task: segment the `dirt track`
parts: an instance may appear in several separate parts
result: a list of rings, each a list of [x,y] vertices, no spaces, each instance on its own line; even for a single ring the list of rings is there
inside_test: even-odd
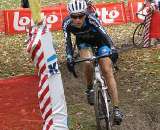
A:
[[[159,61],[157,57],[160,52],[159,50],[145,49],[141,50],[133,50],[122,53],[120,53],[119,64],[120,71],[116,75],[118,86],[120,101],[121,101],[120,105],[122,110],[124,114],[124,120],[121,126],[115,128],[112,130],[160,130],[160,87],[160,66]],[[13,80],[4,83],[0,82],[0,86],[1,95],[0,99],[1,103],[0,110],[0,130],[34,130],[41,129],[42,123],[38,107],[38,103],[36,94],[37,92],[36,86],[38,85],[37,79],[27,81],[29,77],[21,81],[17,80]],[[70,130],[96,130],[94,111],[92,107],[87,104],[84,92],[85,90],[84,77],[81,72],[82,68],[82,65],[79,65],[75,68],[78,72],[79,78],[75,79],[68,71],[65,64],[63,62],[60,66],[62,74],[67,102],[68,109],[69,115],[69,122]],[[6,85],[10,83],[11,87]]]
[[[124,120],[121,126],[114,129],[115,130],[160,130],[160,65],[160,59],[158,59],[158,55],[160,55],[160,50],[152,49],[144,49],[138,50],[134,49],[120,53],[119,64],[118,62],[120,70],[117,75],[118,89],[119,90],[120,104],[121,108],[125,115]],[[96,130],[94,114],[93,108],[87,104],[84,92],[85,90],[84,77],[80,71],[82,66],[77,66],[77,70],[79,75],[79,79],[76,79],[70,74],[66,68],[64,62],[60,67],[61,69],[64,85],[68,108],[69,116],[69,120],[70,130]],[[3,36],[2,35],[0,43],[0,52],[1,56],[0,61],[0,77],[4,77],[13,76],[21,74],[29,74],[33,73],[33,66],[26,54],[26,47],[22,44],[24,40],[24,37],[19,35],[15,37]],[[117,43],[118,47],[127,43],[132,44],[131,38],[132,36],[132,31],[135,26],[136,25],[130,24],[123,26],[111,27],[109,31],[111,33],[115,43]],[[18,126],[17,124],[5,126],[5,122],[10,121],[3,116],[7,116],[13,118],[14,115],[10,114],[5,108],[1,99],[0,115],[3,122],[0,122],[0,130],[24,130],[33,124],[31,128],[37,126],[36,130],[42,128],[41,127],[38,122],[30,121],[28,126],[26,122],[26,128],[22,126]],[[55,32],[55,43],[63,43],[62,38],[59,32]],[[26,110],[33,102],[23,102],[17,105],[17,109],[19,107],[21,108],[26,107]],[[62,47],[62,44],[58,44],[57,51],[59,55],[63,54],[62,57],[64,57],[64,51]],[[10,100],[5,100],[6,104],[9,103],[14,103],[12,99]],[[36,91],[34,87],[34,94],[30,95],[35,97]],[[36,98],[32,101],[36,104]],[[18,122],[24,116],[20,116]],[[27,113],[32,112],[32,110],[28,110]],[[5,129],[1,129],[2,125],[3,125]],[[26,130],[35,130],[36,129],[28,129]],[[120,34],[115,32],[123,32]],[[21,114],[19,115],[23,115],[23,110]],[[125,30],[131,30],[131,32]],[[2,88],[1,92],[4,92]],[[15,108],[11,110],[17,110]],[[5,113],[3,115],[3,109]],[[39,114],[37,111],[36,115]],[[26,118],[28,119],[28,114]],[[14,123],[17,121],[13,121]],[[17,87],[21,88],[20,86]],[[7,86],[6,89],[7,92]]]
[[[124,120],[121,126],[113,128],[116,130],[160,130],[160,91],[160,70],[159,70],[160,66],[160,62],[156,60],[155,55],[156,54],[160,53],[160,50],[147,50],[134,50],[123,53],[121,53],[119,61],[119,66],[120,70],[117,75],[118,86],[120,101],[121,101],[120,106],[124,113]],[[94,113],[93,108],[89,106],[86,102],[84,91],[85,91],[85,86],[83,76],[80,71],[78,73],[80,78],[76,79],[65,69],[67,68],[62,64],[62,74],[64,82],[65,90],[69,108],[70,116],[76,121],[75,126],[73,126],[73,130],[81,126],[81,130],[95,130],[95,124],[93,124],[94,120]],[[81,65],[77,67],[77,70],[81,70],[82,66]]]

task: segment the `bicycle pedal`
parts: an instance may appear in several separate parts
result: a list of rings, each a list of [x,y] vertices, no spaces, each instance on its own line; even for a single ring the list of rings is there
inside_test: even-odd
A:
[[[113,125],[112,123],[113,127],[115,125],[121,125],[121,121],[113,121]]]
[[[117,121],[117,119],[113,119],[113,125],[121,125],[122,121],[122,119],[118,119]]]

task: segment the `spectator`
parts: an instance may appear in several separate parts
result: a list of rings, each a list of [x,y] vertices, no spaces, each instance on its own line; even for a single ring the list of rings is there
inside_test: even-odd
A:
[[[68,70],[72,73],[74,73],[74,50],[71,44],[75,41],[72,38],[72,34],[76,37],[76,41],[75,42],[79,51],[80,58],[88,58],[93,56],[93,48],[97,46],[97,50],[96,55],[99,56],[113,54],[114,56],[114,61],[115,63],[118,57],[118,54],[114,46],[113,47],[113,42],[111,38],[103,27],[98,19],[95,15],[94,13],[88,13],[88,8],[87,3],[83,0],[71,0],[68,4],[68,11],[69,15],[63,20],[63,22],[62,26],[64,34],[66,51],[66,57]],[[111,95],[113,100],[113,119],[115,124],[120,125],[122,121],[123,115],[119,108],[119,103],[117,86],[116,81],[113,74],[112,65],[112,58],[106,57],[104,58],[98,60],[100,61],[98,61],[102,71],[102,73],[107,84]],[[93,66],[92,62],[85,62],[84,65],[84,69],[85,69],[84,73],[86,81],[86,94],[88,101],[89,104],[92,105],[94,104],[94,93],[92,76],[93,74]]]
[[[153,39],[155,38],[151,39],[151,43],[150,42],[150,36],[149,38],[150,32],[150,26],[152,15],[153,14],[155,10],[160,11],[160,0],[145,0],[142,6],[139,10],[138,12],[140,12],[148,5],[149,5],[149,9],[146,16],[146,21],[144,35],[143,37],[144,41],[144,47],[149,47],[150,45],[150,44],[155,44],[153,43],[159,39]]]
[[[29,4],[28,0],[21,0],[21,7],[24,8],[29,8]]]

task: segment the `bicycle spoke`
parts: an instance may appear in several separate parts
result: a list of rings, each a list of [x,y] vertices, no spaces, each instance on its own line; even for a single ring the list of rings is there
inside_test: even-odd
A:
[[[96,102],[95,106],[96,118],[98,130],[110,130],[110,120],[108,116],[108,114],[109,116],[107,107],[103,94],[102,95],[103,91],[107,91],[106,90],[102,90],[101,87],[97,87],[96,94]]]
[[[144,42],[143,41],[144,28],[144,24],[142,23],[138,25],[135,30],[133,34],[133,45],[136,47],[143,47]]]

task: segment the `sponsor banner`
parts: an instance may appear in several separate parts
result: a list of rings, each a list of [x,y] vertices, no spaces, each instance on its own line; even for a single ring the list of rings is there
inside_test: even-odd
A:
[[[148,6],[142,11],[140,13],[144,15],[140,15],[136,16],[136,14],[141,7],[142,7],[144,0],[135,0],[133,1],[129,1],[127,6],[124,5],[124,2],[118,3],[104,3],[96,4],[96,10],[98,14],[100,20],[104,26],[111,24],[123,24],[129,22],[143,22],[144,18],[146,17],[142,16],[147,14]],[[5,10],[0,11],[0,32],[4,32],[8,34],[13,34],[25,32],[26,25],[27,26],[31,26],[33,25],[33,21],[31,18],[31,13],[29,9],[19,9],[15,10]],[[50,29],[51,31],[56,30],[60,30],[61,28],[62,22],[64,18],[68,15],[66,7],[66,5],[62,4],[60,4],[53,7],[48,7],[42,8],[42,14],[45,17],[47,25]],[[156,22],[158,18],[156,20],[155,16],[158,16],[157,13],[153,16],[152,23]],[[152,36],[152,30],[156,27],[152,25],[151,28],[151,37],[156,36],[154,35]]]
[[[6,32],[6,33],[11,34],[20,33],[25,31],[26,26],[30,26],[33,25],[33,21],[31,18],[31,13],[29,9],[21,9],[17,10],[6,10],[5,13]],[[126,17],[124,5],[123,1],[122,3],[103,4],[97,4],[96,7],[97,13],[98,11],[99,18],[101,21],[103,25],[114,24],[122,24],[127,22]],[[65,16],[66,18],[67,14],[67,10],[65,5],[61,4],[62,5],[51,7],[47,7],[42,9],[42,15],[44,15],[48,27],[52,30],[60,30],[61,28],[62,22]]]
[[[101,21],[103,25],[114,24],[122,24],[127,22],[125,10],[124,4],[123,2],[121,3],[111,3],[97,4],[96,6],[96,10],[98,14],[98,16]]]
[[[158,11],[157,11],[152,15],[151,28],[150,37],[153,38],[160,38],[160,12]]]
[[[4,15],[4,11],[2,10],[0,10],[0,32],[5,32],[5,28]]]
[[[30,24],[31,21],[30,21],[29,17],[31,17],[31,14],[29,10],[27,9],[23,9],[25,10],[9,10],[5,11],[5,21],[6,33],[11,34],[17,33],[25,30],[25,26]],[[22,14],[23,11],[23,16]],[[32,22],[33,24],[33,21]]]
[[[5,16],[6,26],[6,33],[11,34],[25,32],[25,28],[28,26],[30,26],[34,25],[34,23],[32,19],[31,18],[31,13],[29,9],[24,9],[22,10],[9,10],[5,11],[5,14],[6,18]],[[46,20],[47,26],[52,30],[57,30],[61,29],[61,26],[60,26],[62,22],[62,16],[60,12],[61,8],[56,7],[54,8],[48,8],[42,9],[42,14]]]
[[[130,14],[129,12],[130,16],[130,22],[142,22],[145,18],[144,14],[145,15],[147,15],[147,11],[149,7],[148,5],[145,7],[143,11],[141,11],[139,12],[139,10],[141,9],[144,2],[144,0],[138,0],[134,1],[129,1],[128,3],[128,7]],[[136,15],[137,12],[138,14],[138,11],[139,13],[139,15]]]

